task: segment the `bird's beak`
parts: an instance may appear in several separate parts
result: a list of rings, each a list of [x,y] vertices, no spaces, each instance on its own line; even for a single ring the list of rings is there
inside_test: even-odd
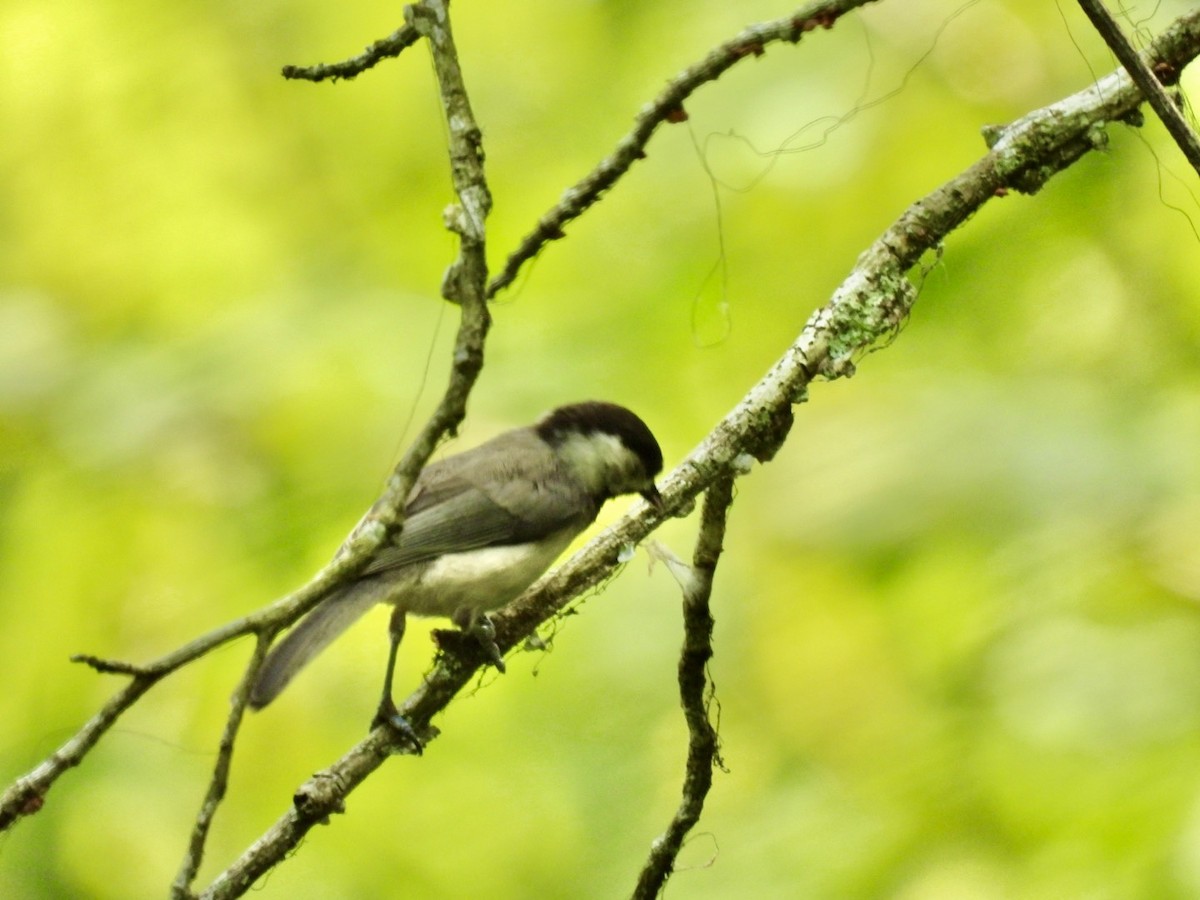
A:
[[[664,500],[655,486],[651,485],[647,490],[640,492],[642,497],[658,512],[662,513],[665,507]]]

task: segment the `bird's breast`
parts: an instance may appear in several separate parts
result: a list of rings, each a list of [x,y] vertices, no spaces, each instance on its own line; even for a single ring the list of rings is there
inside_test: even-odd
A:
[[[511,601],[544,573],[569,544],[579,530],[569,527],[539,542],[489,547],[469,551],[445,554],[429,562],[416,582],[393,601],[410,613],[427,616],[452,616],[457,610],[465,608],[485,612],[495,609]]]

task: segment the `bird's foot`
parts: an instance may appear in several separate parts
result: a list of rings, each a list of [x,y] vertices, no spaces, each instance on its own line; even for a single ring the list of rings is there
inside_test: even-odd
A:
[[[465,641],[470,640],[481,650],[486,660],[502,674],[506,673],[506,665],[501,651],[495,639],[495,628],[490,619],[482,614],[469,621],[464,621],[459,617],[454,618],[455,624],[459,625],[459,630],[439,629],[433,631],[432,636],[442,651],[455,651],[462,652],[466,650]]]
[[[490,619],[485,613],[476,617],[466,630],[467,634],[474,638],[488,660],[502,674],[506,672],[506,665],[499,647],[495,639],[495,628]]]
[[[406,717],[399,712],[393,701],[389,698],[385,698],[380,704],[371,723],[371,729],[387,725],[400,734],[411,746],[415,754],[419,756],[423,754],[424,744]]]

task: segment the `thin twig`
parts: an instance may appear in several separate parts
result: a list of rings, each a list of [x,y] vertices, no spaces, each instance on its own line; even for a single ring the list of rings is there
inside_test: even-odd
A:
[[[237,735],[244,720],[244,715],[250,692],[269,647],[269,641],[260,639],[257,643],[253,657],[231,701],[231,708],[223,731],[207,793],[195,820],[188,848],[172,887],[172,898],[183,900],[192,896],[190,889],[203,859],[207,838],[218,808],[227,791],[228,779]]]
[[[308,66],[300,66],[290,65],[283,67],[281,73],[284,78],[317,82],[330,79],[335,81],[341,79],[350,80],[385,59],[397,56],[419,39],[419,33],[407,23],[388,37],[376,41],[369,46],[359,55],[338,63],[328,64],[321,63]]]
[[[72,661],[83,663],[100,672],[132,676],[130,683],[120,690],[64,744],[32,770],[14,781],[0,797],[0,831],[7,829],[21,818],[41,809],[47,792],[61,776],[81,762],[87,753],[134,703],[161,679],[230,640],[257,631],[282,618],[287,604],[295,601],[310,586],[259,612],[219,627],[150,663],[140,666],[83,654],[72,656]]]
[[[0,832],[10,827],[21,818],[42,809],[46,794],[62,775],[79,764],[90,749],[144,693],[168,675],[226,643],[251,633],[266,641],[317,604],[331,590],[347,580],[366,564],[378,543],[386,537],[389,528],[382,522],[396,519],[393,504],[407,494],[403,479],[413,478],[425,460],[415,458],[411,449],[391,478],[389,491],[360,523],[338,556],[306,585],[261,610],[225,624],[148,663],[140,665],[83,654],[71,656],[72,661],[85,664],[99,672],[131,676],[131,682],[112,697],[108,703],[57,750],[28,773],[18,778],[0,795]],[[423,434],[429,449],[424,458],[431,454],[436,441]],[[261,661],[258,657],[249,664],[256,668],[246,676],[251,678]]]
[[[74,654],[69,658],[71,662],[83,664],[102,674],[120,674],[134,677],[152,674],[152,669],[125,661],[108,659],[88,654]]]
[[[763,55],[766,47],[777,42],[797,43],[805,33],[818,29],[829,29],[846,12],[877,0],[824,0],[809,4],[782,18],[749,26],[732,39],[716,47],[703,59],[672,78],[655,99],[643,107],[635,117],[633,129],[618,142],[612,154],[600,162],[593,171],[564,192],[560,201],[539,219],[535,227],[509,256],[502,270],[495,275],[488,287],[489,299],[512,283],[523,265],[537,255],[547,243],[564,237],[564,228],[596,202],[638,160],[646,157],[645,149],[651,137],[662,123],[676,123],[686,120],[683,102],[705,83],[716,80],[727,70],[741,61]]]
[[[1159,65],[1153,71],[1123,33],[1116,19],[1099,0],[1079,0],[1081,8],[1129,74],[1193,167],[1200,175],[1200,140],[1162,85],[1178,83],[1179,69],[1169,65]]]
[[[685,838],[698,821],[711,786],[714,766],[721,765],[718,734],[709,716],[712,686],[707,673],[708,663],[713,654],[712,637],[714,622],[710,608],[714,572],[722,552],[728,510],[733,500],[733,475],[727,475],[715,480],[706,491],[700,527],[692,562],[683,586],[684,640],[678,665],[680,696],[689,735],[685,774],[680,803],[665,832],[654,841],[632,895],[635,900],[652,900],[658,895],[673,872],[678,854]]]
[[[123,712],[135,703],[162,676],[156,675],[139,675],[115,695],[73,736],[34,769],[20,777],[5,790],[0,805],[0,830],[6,829],[23,817],[38,812],[43,806],[46,793],[62,774],[80,763],[87,753],[111,727]]]

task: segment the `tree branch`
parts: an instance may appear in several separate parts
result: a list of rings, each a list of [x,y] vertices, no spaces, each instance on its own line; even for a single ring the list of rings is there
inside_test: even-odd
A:
[[[712,780],[714,766],[720,766],[719,737],[709,715],[713,686],[708,677],[707,666],[713,654],[712,637],[714,622],[710,610],[713,576],[722,551],[728,510],[733,500],[733,476],[727,475],[716,480],[706,491],[700,529],[690,569],[679,562],[669,563],[683,590],[684,641],[678,665],[681,704],[689,732],[688,750],[681,802],[666,831],[654,841],[633,892],[634,900],[654,900],[674,870],[675,861],[686,836],[699,820]]]
[[[444,212],[445,226],[459,236],[459,253],[443,277],[442,296],[460,305],[463,313],[452,359],[452,379],[437,409],[394,473],[382,498],[374,505],[364,524],[383,523],[385,534],[402,523],[404,502],[418,473],[444,434],[455,429],[464,416],[468,396],[483,366],[483,349],[490,323],[485,294],[487,276],[485,223],[492,204],[483,166],[482,133],[473,115],[453,39],[447,0],[425,0],[404,8],[408,27],[429,41],[448,129],[452,180],[459,202]],[[202,857],[208,827],[224,792],[234,742],[254,678],[266,653],[266,642],[261,641],[235,698],[221,743],[221,751],[184,860],[174,886],[175,897],[187,897]],[[284,857],[263,854],[219,889],[216,882],[204,896],[240,895],[261,873]],[[313,826],[341,807],[327,809],[319,801],[308,805],[308,814],[297,816],[287,836],[287,846],[292,846]],[[293,809],[299,811],[306,803],[298,793]],[[382,728],[389,738],[397,737],[392,729]],[[411,748],[390,746],[390,752]]]
[[[260,639],[256,645],[254,654],[232,699],[231,707],[219,744],[218,753],[205,797],[196,817],[187,849],[172,887],[172,897],[182,900],[191,896],[190,887],[196,876],[202,861],[209,832],[217,811],[227,791],[229,773],[237,735],[242,724],[249,696],[256,677],[269,648],[270,641]]]
[[[706,57],[674,77],[654,100],[643,107],[635,117],[633,129],[619,141],[612,154],[600,162],[593,171],[564,192],[560,201],[538,220],[534,228],[520,243],[488,286],[488,297],[493,297],[512,283],[523,265],[535,257],[549,242],[563,238],[565,226],[586,211],[629,170],[633,163],[646,157],[645,148],[660,125],[687,120],[683,104],[701,85],[714,80],[742,60],[763,55],[766,47],[777,42],[797,43],[804,34],[817,28],[830,29],[844,13],[877,0],[823,0],[809,4],[782,18],[749,26],[735,37],[713,49]]]
[[[397,56],[419,39],[420,35],[411,25],[406,24],[392,34],[371,44],[359,55],[338,63],[328,64],[321,63],[303,67],[292,65],[284,66],[281,72],[283,78],[318,82],[328,79],[335,81],[341,79],[350,80],[385,59]]]
[[[73,656],[72,661],[83,663],[102,673],[114,673],[132,676],[130,683],[111,698],[100,711],[49,757],[28,773],[18,778],[0,797],[0,831],[7,829],[24,816],[40,810],[47,792],[64,773],[79,764],[87,753],[113,725],[124,712],[161,679],[219,646],[245,634],[282,628],[291,609],[296,608],[314,585],[320,585],[329,571],[328,566],[310,585],[265,609],[216,629],[146,665],[139,666],[83,654]]]
[[[435,26],[427,29],[450,129],[450,153],[454,186],[461,204],[451,208],[446,225],[460,236],[460,252],[444,278],[444,296],[462,306],[461,320],[453,352],[450,382],[438,407],[388,479],[384,493],[361,520],[333,560],[306,585],[260,611],[222,626],[143,666],[86,655],[74,657],[99,671],[131,675],[131,682],[119,692],[69,740],[33,770],[15,780],[0,797],[0,831],[40,809],[49,790],[66,771],[80,763],[88,751],[136,701],[160,679],[224,643],[247,634],[256,634],[261,642],[249,664],[222,739],[222,747],[233,740],[241,720],[245,690],[256,673],[271,639],[363,568],[377,549],[402,523],[403,505],[418,474],[442,438],[455,430],[464,417],[467,399],[482,367],[484,346],[490,322],[484,295],[486,272],[484,225],[490,207],[478,127],[470,107],[455,56],[445,2],[429,0],[414,11]],[[221,797],[228,759],[219,754],[203,808]],[[199,866],[204,841],[196,832],[180,877]],[[202,811],[196,827],[206,835],[208,826],[200,822],[212,813]]]
[[[1200,139],[1183,116],[1173,100],[1163,88],[1163,84],[1176,84],[1179,73],[1177,68],[1161,64],[1152,71],[1121,30],[1119,24],[1100,0],[1079,0],[1080,6],[1123,66],[1191,164],[1200,175]]]

